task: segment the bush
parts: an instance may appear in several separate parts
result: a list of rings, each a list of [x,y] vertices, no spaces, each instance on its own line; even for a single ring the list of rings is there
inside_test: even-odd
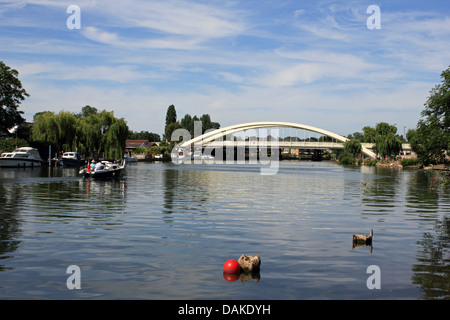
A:
[[[413,159],[404,159],[401,161],[401,165],[404,166],[411,166],[418,165],[419,163],[419,159],[415,158],[411,158]]]
[[[344,151],[340,153],[338,157],[338,162],[339,160],[340,164],[347,165],[354,165],[355,163],[355,159],[353,156],[353,155],[346,151]]]
[[[16,143],[17,145],[17,147],[22,147],[29,146],[28,142],[26,140],[22,139],[16,139],[10,138],[8,139],[1,139],[0,142],[0,152],[12,152],[16,147]]]
[[[369,160],[367,163],[368,166],[376,166],[378,162],[377,160]]]

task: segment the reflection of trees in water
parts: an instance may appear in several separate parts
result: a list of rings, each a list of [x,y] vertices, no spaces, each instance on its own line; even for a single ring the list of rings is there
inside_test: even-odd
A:
[[[399,175],[399,171],[389,168],[370,168],[369,166],[366,173],[370,173],[374,175],[373,179],[368,176],[369,179],[361,181],[361,193],[362,215],[388,215],[395,212],[395,209],[398,204],[398,196],[401,192],[400,187],[401,179]]]
[[[423,293],[425,299],[450,299],[450,217],[444,217],[443,220],[436,223],[434,234],[428,232],[423,234],[423,239],[418,242],[422,247],[417,256],[418,263],[413,266],[412,270],[414,274],[412,278],[412,282],[420,287]]]
[[[171,214],[183,211],[189,211],[193,213],[207,213],[208,211],[202,206],[206,204],[209,195],[208,190],[215,181],[214,179],[214,175],[207,171],[194,171],[173,169],[175,170],[164,170],[164,218],[166,222],[173,222],[173,218]]]
[[[107,224],[116,214],[125,212],[126,206],[126,184],[121,180],[96,181],[64,179],[60,181],[49,180],[40,176],[38,171],[29,172],[11,171],[2,171],[1,179],[5,179],[0,184],[0,271],[7,269],[1,261],[11,257],[10,253],[16,251],[20,244],[19,238],[22,232],[22,224],[21,211],[40,221],[47,221],[67,223],[70,219],[85,219],[97,224]]]
[[[98,180],[82,179],[77,180],[45,181],[41,183],[37,183],[32,185],[33,204],[40,209],[35,212],[36,216],[60,217],[58,216],[68,217],[68,213],[77,214],[75,217],[79,217],[85,211],[84,217],[89,218],[89,213],[119,213],[124,211],[126,195],[125,185],[123,181],[114,179],[106,180]]]
[[[21,232],[20,221],[18,215],[18,206],[21,201],[23,189],[14,184],[10,184],[4,185],[0,184],[0,206],[1,210],[0,217],[0,259],[10,258],[8,256],[4,256],[4,254],[16,251],[20,242],[21,241],[16,240],[19,236]],[[0,263],[0,271],[5,270],[5,266]]]

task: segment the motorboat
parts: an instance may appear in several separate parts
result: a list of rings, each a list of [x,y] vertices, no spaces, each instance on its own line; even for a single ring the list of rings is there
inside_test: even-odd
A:
[[[2,153],[0,157],[0,167],[40,167],[44,161],[42,159],[37,149],[30,147],[21,147],[16,149],[12,152]]]
[[[126,161],[124,161],[120,164],[107,161],[101,161],[97,163],[96,162],[95,166],[90,166],[93,164],[88,163],[87,167],[80,170],[79,173],[82,177],[87,178],[107,178],[120,177],[123,173],[125,166]]]
[[[137,157],[131,154],[131,152],[125,152],[124,157],[125,161],[128,163],[134,162],[138,162],[138,161]]]
[[[77,152],[65,152],[57,161],[58,165],[65,166],[77,166],[81,165],[82,161],[79,153]]]

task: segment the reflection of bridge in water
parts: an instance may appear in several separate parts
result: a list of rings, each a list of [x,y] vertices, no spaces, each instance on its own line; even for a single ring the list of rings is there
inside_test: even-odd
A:
[[[191,149],[220,148],[238,148],[249,149],[253,148],[258,149],[264,148],[269,149],[279,148],[280,149],[284,148],[306,150],[330,150],[343,149],[345,142],[350,139],[338,134],[319,128],[301,124],[286,122],[250,122],[226,127],[210,131],[186,141],[183,141],[180,145],[181,148]],[[286,128],[307,131],[322,135],[319,139],[315,138],[316,141],[306,138],[305,132],[303,140],[299,138],[297,132],[294,136],[284,137],[280,137],[279,132],[276,128]],[[362,143],[362,153],[371,158],[375,158],[376,154],[373,151],[374,144],[370,143]],[[403,144],[403,151],[410,151],[411,149],[409,144]],[[240,132],[244,133],[244,137],[238,134]],[[260,129],[263,129],[261,134]]]

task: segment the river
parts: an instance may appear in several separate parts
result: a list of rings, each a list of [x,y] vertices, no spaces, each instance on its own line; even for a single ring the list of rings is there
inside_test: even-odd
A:
[[[142,162],[128,165],[122,178],[102,181],[91,181],[77,177],[77,169],[63,168],[0,169],[0,299],[275,299],[289,300],[320,299],[449,299],[450,194],[424,171],[369,167],[348,168],[332,162],[281,161],[276,175],[262,175],[259,166],[240,164],[209,165],[205,164],[182,165]],[[262,260],[259,274],[236,277],[223,274],[223,265],[227,259],[238,259],[242,254],[253,255],[259,253]],[[372,246],[352,246],[352,234],[368,234],[373,229]],[[78,266],[78,272],[68,271],[68,266]]]

